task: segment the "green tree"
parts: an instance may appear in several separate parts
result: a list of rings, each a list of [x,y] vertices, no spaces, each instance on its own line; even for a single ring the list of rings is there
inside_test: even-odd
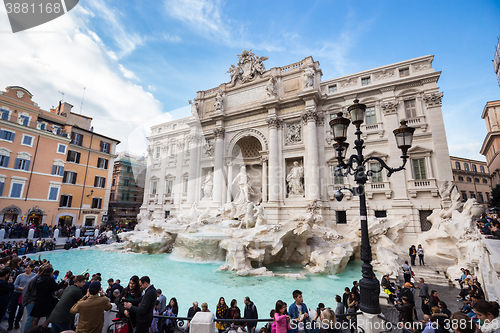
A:
[[[498,185],[497,185],[492,189],[490,202],[489,203],[489,207],[494,208],[500,208],[500,184]]]

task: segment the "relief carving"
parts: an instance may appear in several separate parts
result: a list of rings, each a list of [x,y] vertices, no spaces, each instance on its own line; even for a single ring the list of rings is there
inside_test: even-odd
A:
[[[292,144],[301,142],[302,138],[302,128],[300,122],[295,122],[297,123],[293,123],[287,124],[286,143],[287,144]]]

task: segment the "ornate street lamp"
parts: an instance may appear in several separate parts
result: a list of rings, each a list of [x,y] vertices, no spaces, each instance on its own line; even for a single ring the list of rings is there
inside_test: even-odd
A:
[[[335,198],[340,202],[343,198],[342,190],[348,190],[359,197],[360,205],[361,235],[361,246],[362,274],[363,278],[359,281],[360,291],[360,310],[367,313],[374,314],[379,314],[381,310],[379,302],[380,287],[379,282],[376,278],[371,264],[372,256],[368,233],[366,201],[365,192],[365,184],[368,178],[384,169],[388,171],[387,176],[390,177],[393,173],[404,169],[408,158],[407,152],[412,144],[413,134],[416,128],[408,127],[405,120],[401,120],[401,126],[393,131],[398,148],[402,150],[402,156],[403,164],[397,168],[391,168],[381,159],[377,157],[369,157],[365,159],[363,155],[364,141],[361,137],[361,133],[360,126],[364,121],[366,105],[360,104],[358,100],[354,100],[354,104],[347,109],[350,114],[351,120],[344,118],[341,112],[337,113],[337,117],[330,121],[330,125],[336,142],[333,146],[337,153],[338,166],[335,169],[335,176],[342,176],[353,175],[355,181],[358,186],[353,188],[343,188],[335,193]],[[354,147],[357,153],[350,156],[346,162],[346,152],[348,148],[347,139],[347,129],[351,121],[356,127]],[[382,166],[377,170],[366,170],[367,161],[376,160]]]

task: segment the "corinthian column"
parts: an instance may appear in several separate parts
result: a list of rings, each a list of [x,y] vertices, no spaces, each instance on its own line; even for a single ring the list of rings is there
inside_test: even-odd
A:
[[[190,151],[190,158],[188,186],[188,190],[187,203],[192,204],[196,201],[196,192],[198,191],[196,182],[198,175],[199,160],[200,150],[200,139],[199,135],[195,134],[196,135],[191,135],[187,138],[188,142],[191,142]]]
[[[305,126],[305,153],[304,170],[305,192],[307,200],[315,200],[319,199],[320,195],[319,168],[318,160],[319,158],[318,151],[318,143],[316,123],[317,117],[317,113],[315,109],[311,109],[304,112],[302,116]]]
[[[268,158],[267,156],[263,156],[261,159],[262,163],[262,202],[267,202],[267,168]]]
[[[279,153],[278,126],[279,127],[282,121],[276,117],[271,117],[266,120],[268,124],[269,128],[269,183],[269,203],[278,203],[280,190]]]
[[[215,128],[214,131],[215,142],[214,163],[214,179],[213,198],[213,202],[218,204],[222,204],[224,190],[225,188],[225,183],[223,170],[224,154],[224,140],[225,132],[224,128]]]
[[[324,122],[325,114],[322,112],[317,112],[317,118],[316,122],[317,130],[318,153],[319,173],[320,197],[322,201],[327,201],[326,187],[327,187],[326,180],[327,179],[326,172],[326,167],[325,144],[325,137]]]

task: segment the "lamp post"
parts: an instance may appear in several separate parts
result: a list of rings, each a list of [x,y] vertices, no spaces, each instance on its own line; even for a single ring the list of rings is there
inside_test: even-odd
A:
[[[366,105],[362,104],[356,99],[353,104],[348,109],[351,120],[344,118],[342,112],[337,113],[337,117],[331,120],[330,123],[335,141],[334,148],[337,153],[338,164],[335,170],[335,175],[344,177],[348,175],[353,175],[357,186],[353,188],[342,188],[335,193],[335,197],[337,201],[341,201],[344,195],[341,190],[348,190],[359,197],[360,207],[361,233],[361,242],[362,278],[359,282],[360,290],[360,310],[370,314],[379,314],[381,310],[379,302],[380,287],[379,282],[376,278],[371,263],[372,259],[372,255],[368,232],[365,190],[365,185],[367,181],[374,173],[378,173],[385,169],[388,171],[387,176],[389,177],[395,172],[403,170],[408,158],[407,152],[411,145],[415,128],[408,127],[405,120],[401,120],[401,126],[393,131],[398,147],[402,152],[402,156],[403,164],[397,168],[391,168],[381,159],[377,157],[369,157],[365,159],[362,153],[364,148],[364,141],[361,137],[361,133],[360,126],[364,121]],[[346,160],[346,153],[348,148],[347,139],[347,130],[351,121],[356,128],[354,147],[357,153],[352,155]],[[369,161],[377,161],[381,167],[377,170],[370,170],[366,171],[366,166]]]

